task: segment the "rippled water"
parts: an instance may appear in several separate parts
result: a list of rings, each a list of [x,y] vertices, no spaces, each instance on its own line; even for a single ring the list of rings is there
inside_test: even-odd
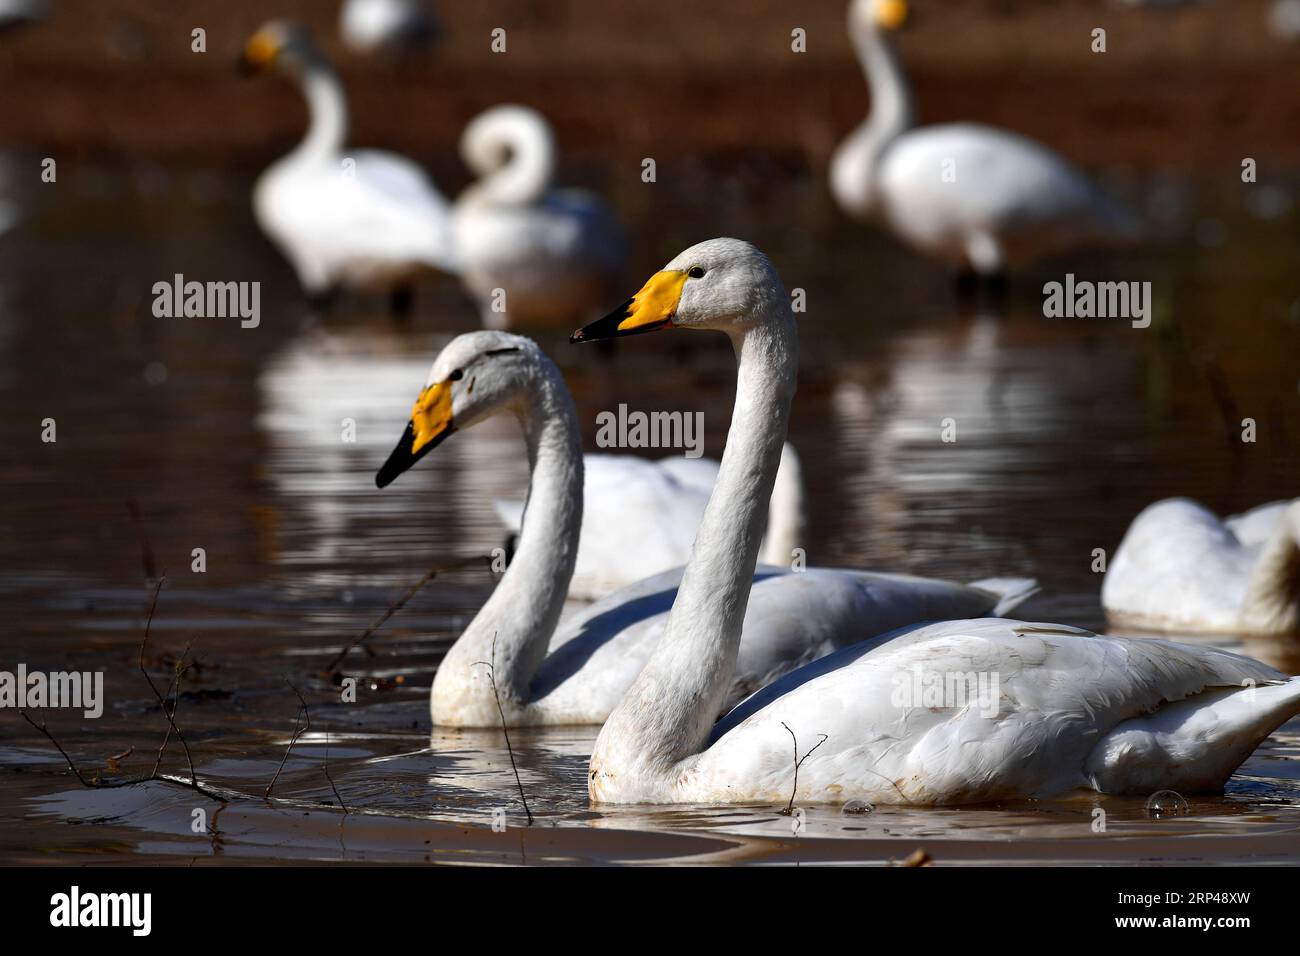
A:
[[[515,731],[510,738],[535,825],[527,827],[501,734],[430,731],[425,697],[436,662],[494,585],[486,569],[454,570],[429,585],[351,660],[364,681],[357,704],[341,705],[324,665],[427,569],[501,544],[492,498],[522,495],[528,475],[515,425],[502,421],[457,434],[395,486],[377,492],[372,476],[398,435],[429,363],[450,334],[474,327],[474,313],[451,281],[431,281],[410,327],[393,326],[376,302],[356,301],[322,324],[308,321],[288,275],[248,220],[247,181],[194,170],[114,168],[75,173],[0,244],[0,465],[6,501],[0,545],[0,666],[106,671],[107,711],[98,722],[53,714],[49,726],[85,773],[113,779],[106,758],[123,753],[122,775],[149,771],[166,724],[135,664],[147,601],[143,552],[165,574],[148,659],[157,680],[187,645],[199,666],[186,680],[178,716],[203,781],[231,798],[226,805],[167,783],[85,790],[48,743],[10,711],[0,712],[0,859],[21,861],[224,858],[413,861],[890,861],[923,846],[937,861],[1294,860],[1300,856],[1300,722],[1276,732],[1233,778],[1224,797],[1192,798],[1189,816],[1151,820],[1141,800],[1079,799],[951,810],[809,808],[793,819],[772,806],[589,809],[583,775],[594,731]],[[1156,497],[1186,493],[1223,512],[1297,494],[1300,354],[1295,189],[1274,189],[1269,201],[1158,178],[1121,184],[1158,222],[1155,237],[1139,250],[1045,266],[998,305],[958,303],[944,274],[834,214],[813,181],[729,188],[701,176],[673,187],[657,205],[615,194],[641,243],[630,286],[688,243],[721,232],[747,237],[767,249],[789,286],[806,289],[801,380],[790,435],[802,453],[810,503],[810,560],[969,579],[995,574],[1035,575],[1044,587],[1021,616],[1101,628],[1093,548],[1113,550],[1133,514]],[[617,407],[704,410],[707,454],[720,453],[733,393],[734,361],[724,339],[682,332],[621,343],[613,356],[567,346],[562,333],[542,336],[569,379],[591,447],[596,411]],[[1069,269],[1081,277],[1152,280],[1156,321],[1144,331],[1110,320],[1044,320],[1037,288]],[[153,319],[150,287],[179,271],[188,278],[262,280],[262,326],[242,331],[234,319]],[[283,756],[298,706],[290,681],[310,702],[312,725],[291,753],[270,802],[262,797]],[[1284,641],[1220,642],[1296,673],[1300,649]],[[1245,446],[1236,438],[1242,417],[1258,419],[1259,441]],[[208,812],[215,834],[190,831],[194,808]],[[958,442],[938,441],[943,418],[958,420]],[[39,441],[45,417],[57,420],[58,443]],[[207,573],[189,571],[194,547],[206,549]],[[173,743],[165,769],[183,773],[183,756]],[[356,420],[356,442],[341,440],[344,418]],[[1096,807],[1106,811],[1106,834],[1093,832]],[[506,831],[492,831],[493,811],[506,813]]]

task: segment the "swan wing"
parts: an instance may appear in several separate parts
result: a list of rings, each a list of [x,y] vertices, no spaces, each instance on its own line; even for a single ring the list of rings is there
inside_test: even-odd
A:
[[[584,510],[577,562],[569,593],[576,597],[595,597],[686,563],[711,488],[681,481],[673,470],[662,468],[658,463],[628,455],[585,455]]]
[[[856,798],[889,803],[943,804],[1055,795],[1086,786],[1116,792],[1149,786],[1151,780],[1128,775],[1114,755],[1124,749],[1109,736],[1180,701],[1194,713],[1207,706],[1227,715],[1211,728],[1217,740],[1237,739],[1241,715],[1221,706],[1226,691],[1261,694],[1283,678],[1276,671],[1252,660],[1212,648],[1100,636],[1074,628],[989,618],[924,625],[844,650],[786,676],[765,691],[764,705],[719,728],[714,743],[681,774],[682,800],[787,800],[793,784],[792,731],[799,740],[800,755],[826,737],[800,768],[797,801],[838,802]],[[1252,725],[1274,728],[1300,708],[1300,682],[1291,681],[1262,706],[1269,714]],[[1198,729],[1185,720],[1186,736],[1172,720],[1161,728],[1186,744]],[[1190,776],[1173,780],[1186,786]]]
[[[992,611],[1001,597],[992,591],[938,580],[852,570],[816,568],[796,573],[784,568],[761,566],[757,569],[745,617],[738,656],[724,709],[789,672],[836,650],[917,622],[983,614]],[[559,711],[588,706],[598,697],[607,716],[631,685],[663,633],[683,571],[676,567],[613,593],[561,624],[532,687],[533,698],[551,698],[545,706]]]

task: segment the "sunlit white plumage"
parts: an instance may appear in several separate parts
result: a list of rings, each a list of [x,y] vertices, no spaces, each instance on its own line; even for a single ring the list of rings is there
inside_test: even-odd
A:
[[[249,42],[244,60],[260,68],[273,63],[296,80],[307,100],[310,114],[309,132],[299,146],[269,167],[258,180],[254,192],[254,210],[260,225],[292,263],[306,292],[319,296],[341,287],[371,291],[392,289],[428,269],[454,270],[448,204],[417,165],[396,154],[372,150],[346,150],[347,108],[339,79],[302,28],[282,21],[265,25]]]
[[[450,649],[436,673],[431,694],[431,716],[438,725],[494,727],[502,723],[486,662],[491,662],[507,725],[593,724],[602,722],[636,677],[662,633],[682,571],[676,569],[616,591],[563,623],[559,621],[576,561],[583,524],[583,459],[575,411],[558,369],[530,339],[494,330],[458,336],[436,358],[412,422],[418,429],[432,393],[441,437],[507,410],[521,422],[532,472],[528,500],[515,555],[490,598]],[[919,578],[825,569],[794,573],[785,567],[759,570],[741,645],[741,660],[714,713],[791,668],[874,633],[912,621],[1006,610],[1023,600],[1033,584],[1019,579],[995,580],[967,586]],[[376,481],[384,486],[419,455],[405,436]]]
[[[849,32],[869,80],[872,96],[871,115],[835,150],[830,167],[830,190],[841,207],[852,216],[884,223],[904,243],[953,266],[991,275],[1083,242],[1133,234],[1135,224],[1130,214],[1105,194],[1093,181],[1047,147],[1013,133],[969,122],[915,128],[911,95],[901,62],[884,32],[901,24],[907,13],[903,0],[852,0],[849,13]]]
[[[690,459],[678,456],[652,461],[634,455],[584,454],[584,504],[579,550],[568,596],[574,598],[593,599],[660,573],[684,565],[717,474],[718,462],[707,458]],[[804,546],[803,492],[797,453],[787,442],[769,510],[769,519],[760,561],[781,567],[791,563],[795,548]],[[496,501],[498,513],[509,532],[518,533],[524,510],[523,500]]]
[[[461,150],[464,161],[479,178],[456,199],[453,220],[454,237],[464,285],[479,306],[485,327],[494,328],[580,322],[610,305],[626,259],[627,245],[622,229],[604,203],[593,194],[579,190],[551,188],[556,162],[556,147],[551,129],[539,112],[523,106],[506,105],[492,108],[476,117],[462,133]]]
[[[1288,633],[1300,630],[1300,500],[1271,503],[1223,520],[1189,498],[1167,499],[1148,506],[1133,521],[1109,563],[1103,585],[1102,602],[1111,624],[1152,630],[1249,634]]]
[[[339,31],[344,44],[355,52],[366,54],[398,54],[426,45],[436,36],[437,24],[427,4],[420,0],[345,0],[340,10]]]
[[[1009,798],[1058,796],[1077,790],[1148,793],[1167,787],[1187,792],[1218,788],[1263,738],[1300,710],[1300,678],[1289,679],[1263,664],[1218,649],[1100,636],[1065,626],[990,619],[915,625],[838,651],[765,686],[715,725],[714,714],[732,680],[763,518],[761,503],[772,485],[798,369],[795,319],[776,273],[758,250],[737,240],[710,240],[683,252],[665,271],[702,266],[699,279],[685,281],[671,324],[728,331],[738,355],[737,398],[720,472],[663,635],[627,694],[607,719],[593,749],[587,784],[592,801],[623,803],[728,802],[842,802],[857,798],[879,803],[954,804]],[[796,749],[802,760],[795,786]]]

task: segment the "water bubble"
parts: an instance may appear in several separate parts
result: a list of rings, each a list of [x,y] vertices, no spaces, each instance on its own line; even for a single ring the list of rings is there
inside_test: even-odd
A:
[[[861,815],[873,812],[874,808],[868,801],[854,799],[847,802],[842,806],[841,813],[844,815]]]
[[[1154,818],[1161,818],[1186,815],[1189,811],[1187,800],[1180,794],[1172,790],[1161,790],[1151,795],[1147,801],[1146,808],[1148,816]]]
[[[143,375],[144,379],[147,384],[155,386],[163,384],[167,381],[169,374],[167,366],[163,363],[159,361],[152,361],[145,367]]]

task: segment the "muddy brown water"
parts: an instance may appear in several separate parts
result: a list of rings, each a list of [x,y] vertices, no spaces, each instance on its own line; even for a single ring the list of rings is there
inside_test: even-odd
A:
[[[501,544],[491,499],[522,494],[528,475],[515,426],[501,421],[458,434],[387,490],[376,491],[372,476],[399,433],[430,361],[450,334],[474,328],[474,314],[452,281],[434,278],[420,288],[415,321],[399,328],[375,302],[355,298],[322,322],[309,320],[283,264],[250,223],[247,179],[202,168],[112,165],[68,170],[0,243],[0,467],[5,495],[0,542],[0,668],[103,670],[107,705],[100,720],[49,712],[49,727],[85,774],[105,782],[150,770],[167,724],[135,664],[148,602],[143,550],[165,576],[146,661],[156,681],[187,647],[196,667],[185,678],[177,716],[202,780],[228,803],[162,781],[101,790],[81,787],[51,745],[10,710],[0,711],[0,859],[9,862],[755,862],[889,862],[923,846],[938,862],[1294,862],[1300,858],[1300,722],[1275,732],[1217,796],[1191,796],[1188,815],[1152,819],[1142,799],[1081,799],[941,810],[881,807],[863,815],[809,806],[794,820],[776,806],[591,808],[583,777],[594,730],[517,730],[510,737],[534,823],[527,826],[501,733],[432,730],[425,701],[436,663],[495,583],[480,567],[449,572],[423,589],[347,665],[361,681],[357,703],[344,704],[322,668],[427,569]],[[806,289],[801,380],[791,426],[809,485],[811,561],[971,579],[994,574],[1035,575],[1044,588],[1020,616],[1102,628],[1093,548],[1114,549],[1131,517],[1154,498],[1186,493],[1224,512],[1295,494],[1300,430],[1296,181],[1244,189],[1152,175],[1115,184],[1153,216],[1153,237],[1136,249],[1047,264],[1017,282],[1005,303],[959,303],[943,272],[835,214],[813,178],[713,178],[700,171],[655,195],[613,193],[639,242],[629,288],[686,244],[717,233],[745,236],[767,249],[789,286]],[[684,332],[623,342],[612,355],[571,348],[552,331],[539,336],[569,377],[591,448],[597,411],[614,408],[703,410],[707,453],[721,452],[733,393],[734,361],[724,341]],[[1080,277],[1151,280],[1156,308],[1151,328],[1138,330],[1119,320],[1045,320],[1038,289],[1070,270]],[[261,326],[242,330],[235,319],[154,319],[150,287],[180,271],[188,278],[262,281]],[[1214,640],[1296,674],[1300,648],[1288,641]],[[293,748],[269,802],[262,797],[284,754],[299,707],[289,682],[310,702],[311,728]],[[163,770],[184,776],[184,754],[173,741]],[[1258,441],[1240,442],[1240,419],[1257,419]],[[957,419],[957,443],[938,440],[943,418]],[[41,442],[42,419],[55,418],[58,442]],[[205,549],[207,572],[191,572],[192,549]]]

